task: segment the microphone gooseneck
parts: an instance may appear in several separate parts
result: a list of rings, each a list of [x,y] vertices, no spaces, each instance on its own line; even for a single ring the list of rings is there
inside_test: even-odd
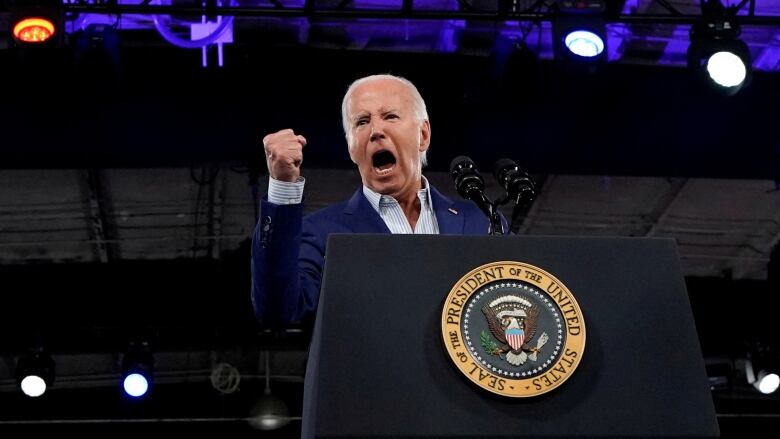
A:
[[[529,203],[535,198],[536,192],[536,185],[532,177],[512,160],[507,158],[502,158],[495,163],[493,169],[493,174],[500,186],[506,190],[507,194],[506,198],[498,204],[502,205],[511,200],[515,204],[512,212],[510,225],[509,229],[511,233],[517,234],[522,223],[521,218]]]
[[[464,198],[470,200],[476,204],[490,220],[490,235],[504,234],[503,226],[496,205],[488,199],[484,192],[485,185],[483,177],[479,173],[473,161],[469,158],[465,156],[459,156],[452,160],[450,167],[450,174],[455,184],[457,192]]]
[[[531,201],[535,196],[535,183],[529,174],[517,165],[513,160],[506,158],[502,158],[495,163],[493,169],[493,174],[501,187],[507,191],[508,197],[518,203],[522,201]]]

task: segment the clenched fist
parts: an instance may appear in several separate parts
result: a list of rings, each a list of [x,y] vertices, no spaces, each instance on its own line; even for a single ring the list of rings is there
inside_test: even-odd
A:
[[[263,138],[263,142],[269,173],[271,177],[279,181],[294,182],[300,177],[300,168],[303,158],[302,150],[308,141],[301,135],[296,135],[292,129],[285,129],[275,133],[269,134]]]

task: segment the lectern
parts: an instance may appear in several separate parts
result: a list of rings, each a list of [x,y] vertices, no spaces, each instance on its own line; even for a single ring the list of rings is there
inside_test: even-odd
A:
[[[719,432],[700,347],[673,239],[491,236],[332,235],[328,242],[322,290],[307,369],[304,401],[303,436],[324,438],[523,437],[717,437]],[[559,388],[531,398],[509,398],[491,393],[473,384],[457,369],[445,349],[440,326],[445,299],[458,280],[473,268],[496,261],[514,261],[530,264],[552,273],[565,284],[578,301],[588,333],[579,366]]]

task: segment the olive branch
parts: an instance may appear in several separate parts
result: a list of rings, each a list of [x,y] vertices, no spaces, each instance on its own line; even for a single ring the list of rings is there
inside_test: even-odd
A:
[[[499,346],[495,342],[491,336],[485,331],[481,331],[480,341],[482,346],[487,353],[493,355],[499,355],[500,353]]]

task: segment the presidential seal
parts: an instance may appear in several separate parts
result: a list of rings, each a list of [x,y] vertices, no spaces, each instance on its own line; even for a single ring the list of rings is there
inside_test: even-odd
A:
[[[586,328],[580,307],[569,289],[555,277],[540,268],[520,262],[500,261],[478,267],[461,278],[452,288],[444,304],[441,321],[443,341],[447,352],[458,369],[469,379],[486,390],[508,397],[532,397],[554,390],[568,379],[580,363],[585,345]]]

